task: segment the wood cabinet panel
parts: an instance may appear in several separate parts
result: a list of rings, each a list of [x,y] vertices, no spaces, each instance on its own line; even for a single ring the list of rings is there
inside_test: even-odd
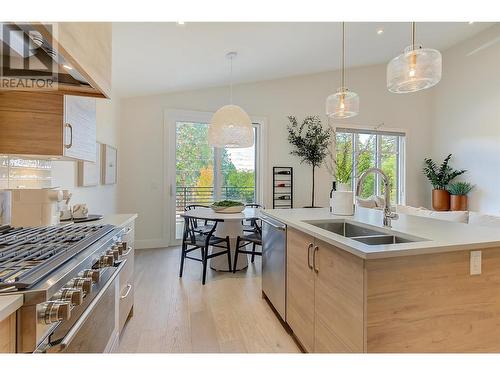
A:
[[[367,347],[369,352],[500,352],[500,249],[482,250],[482,275],[470,276],[470,252],[466,251],[403,257],[367,261]]]
[[[63,151],[63,133],[62,129],[63,119],[62,113],[58,114],[36,112],[4,111],[0,111],[0,154],[26,155],[61,156]]]
[[[0,111],[20,111],[37,112],[57,114],[63,113],[63,97],[60,93],[22,92],[10,91],[8,92],[0,93]]]
[[[1,321],[0,322],[0,353],[16,353],[16,313],[14,313],[9,316]]]
[[[315,262],[317,270],[315,284],[315,305],[316,323],[327,327],[329,331],[322,329],[317,327],[315,337],[316,343],[321,342],[321,348],[328,350],[328,343],[332,344],[330,348],[332,352],[339,346],[335,341],[339,339],[354,352],[364,352],[364,263],[362,259],[322,241],[316,239],[315,244],[318,248],[315,257]],[[332,340],[332,334],[328,332],[333,332],[336,340]]]
[[[350,353],[354,351],[343,343],[343,342],[335,333],[331,331],[329,323],[323,322],[321,317],[316,316],[315,325],[315,353]]]
[[[35,156],[39,158],[48,157],[57,157],[91,161],[95,161],[96,155],[96,99],[90,97],[72,96],[63,95],[59,93],[22,92],[9,92],[0,94],[0,154]],[[71,132],[67,124],[71,125]]]
[[[298,339],[307,351],[312,352],[314,347],[314,273],[308,266],[308,246],[313,243],[313,238],[301,232],[289,228],[287,232],[287,310],[286,319],[288,324],[291,328]]]

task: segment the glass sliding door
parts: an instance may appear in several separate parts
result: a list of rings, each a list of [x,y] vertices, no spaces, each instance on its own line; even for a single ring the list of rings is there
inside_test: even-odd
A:
[[[179,214],[189,205],[211,205],[214,201],[224,199],[237,200],[246,203],[256,202],[256,147],[244,148],[213,148],[208,143],[208,123],[198,122],[177,121],[175,125],[175,220],[175,240],[182,239],[183,222]],[[256,137],[258,132],[254,129]]]
[[[221,183],[220,198],[224,199],[241,201],[245,203],[252,203],[256,202],[256,149],[255,144],[251,147],[245,148],[225,148],[220,150],[221,156]],[[257,143],[255,127],[254,129],[255,142]]]

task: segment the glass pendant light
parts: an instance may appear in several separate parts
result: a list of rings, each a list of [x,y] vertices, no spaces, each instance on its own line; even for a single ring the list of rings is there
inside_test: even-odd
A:
[[[442,60],[441,53],[435,49],[423,48],[415,43],[415,38],[416,24],[412,21],[411,32],[411,45],[405,49],[403,53],[390,61],[387,66],[387,87],[390,92],[397,93],[409,93],[429,88],[435,85],[441,80],[442,68]]]
[[[328,117],[335,119],[343,119],[355,116],[359,113],[359,96],[355,92],[349,91],[349,89],[345,87],[345,23],[342,21],[342,49],[341,72],[341,87],[338,88],[336,93],[329,96],[326,101],[326,113]]]
[[[237,52],[230,52],[225,56],[231,61],[230,76],[230,104],[222,107],[216,111],[212,118],[208,131],[208,141],[211,146],[219,148],[242,148],[251,147],[254,143],[254,133],[251,120],[247,113],[239,106],[232,104],[233,96],[232,68],[233,64],[233,59],[237,56]]]

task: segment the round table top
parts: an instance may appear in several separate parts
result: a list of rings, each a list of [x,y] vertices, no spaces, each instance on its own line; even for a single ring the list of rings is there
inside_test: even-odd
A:
[[[193,218],[200,219],[212,220],[225,221],[230,221],[234,220],[239,221],[247,219],[253,219],[260,218],[261,208],[255,208],[247,207],[240,213],[231,214],[223,213],[218,213],[214,211],[210,208],[204,208],[200,207],[181,213],[180,216]]]

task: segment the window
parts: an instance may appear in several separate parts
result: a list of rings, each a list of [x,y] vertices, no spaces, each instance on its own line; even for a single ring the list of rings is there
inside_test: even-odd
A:
[[[341,128],[336,128],[336,147],[337,163],[347,166],[348,175],[353,176],[350,180],[354,190],[358,177],[369,168],[376,167],[381,169],[389,176],[391,189],[391,204],[399,204],[404,202],[404,156],[405,134],[397,132],[391,132],[364,130]],[[380,176],[374,174],[367,177],[360,195],[365,199],[372,195],[383,195],[383,183]]]
[[[203,205],[211,205],[214,201],[224,199],[237,200],[246,203],[256,203],[258,198],[257,183],[258,170],[257,163],[258,137],[259,139],[258,124],[254,124],[255,143],[252,147],[244,148],[214,148],[208,144],[208,132],[209,124],[204,122],[175,121],[175,166],[176,178],[175,183],[176,231],[176,238],[181,239],[183,222],[180,216],[186,206],[194,204]]]

